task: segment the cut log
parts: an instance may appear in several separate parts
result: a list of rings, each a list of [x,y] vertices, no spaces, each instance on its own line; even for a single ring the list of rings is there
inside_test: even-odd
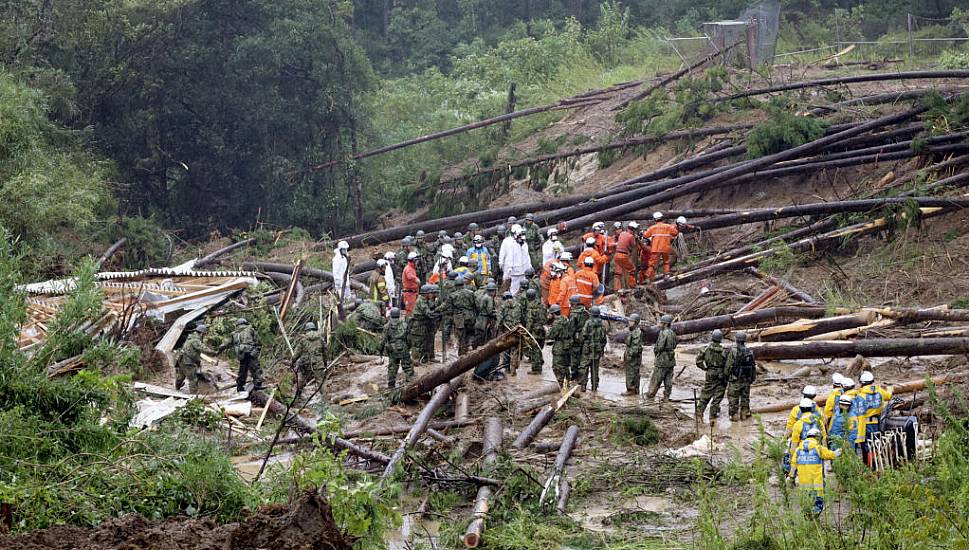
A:
[[[751,327],[762,324],[778,324],[785,320],[805,318],[819,319],[825,316],[827,312],[824,308],[815,306],[781,306],[736,314],[729,314],[677,322],[672,324],[672,329],[679,336],[709,332],[715,329],[735,329]],[[648,326],[643,328],[643,338],[645,343],[654,343],[659,333],[659,326]]]
[[[496,355],[517,345],[519,338],[517,330],[512,330],[459,357],[447,365],[426,375],[403,387],[401,394],[401,400],[410,401],[459,376],[471,370],[484,361]]]
[[[97,267],[99,268],[113,256],[119,250],[126,244],[127,240],[126,238],[121,238],[109,247],[96,262]]]
[[[896,385],[891,387],[893,395],[898,395],[923,390],[926,386],[926,379],[920,379]],[[960,372],[930,378],[932,384],[938,386],[956,383],[969,379],[969,372]],[[755,414],[761,414],[788,411],[797,406],[799,402],[793,401],[792,402],[780,403],[755,408],[750,411]],[[819,404],[825,404],[828,395],[816,397],[815,402]]]
[[[463,391],[459,392],[455,400],[454,409],[454,418],[456,422],[463,422],[468,420],[470,404],[470,398],[467,392]]]
[[[294,265],[277,263],[258,261],[256,262],[247,262],[242,264],[242,268],[266,272],[272,272],[283,273],[291,275],[294,270]],[[301,276],[310,277],[333,283],[333,273],[315,268],[304,267],[301,270]],[[369,292],[369,287],[363,283],[357,280],[351,279],[351,287],[355,290],[359,290],[363,292]]]
[[[549,383],[544,385],[540,388],[521,395],[516,399],[516,403],[520,403],[530,401],[540,397],[546,396],[551,394],[558,393],[561,389],[558,383]]]
[[[753,89],[736,93],[714,101],[730,101],[747,97],[807,88],[866,82],[920,79],[944,79],[948,78],[961,79],[969,77],[969,71],[963,70],[944,70],[940,71],[917,71],[881,73],[830,78],[796,82],[763,88]]]
[[[489,501],[492,495],[492,489],[484,485],[478,489],[473,509],[472,519],[463,536],[463,542],[466,548],[476,548],[480,543],[485,524],[486,517],[489,510]],[[488,466],[493,465],[497,459],[498,452],[501,447],[503,431],[500,419],[491,416],[485,423],[482,441],[483,449],[482,453],[483,465]]]
[[[571,484],[567,479],[563,477],[560,486],[559,497],[556,506],[556,510],[558,514],[562,515],[566,514],[567,505],[571,491]]]
[[[554,415],[554,410],[551,405],[547,405],[540,410],[520,434],[512,444],[512,449],[524,449],[538,434],[549,422]]]
[[[411,431],[412,425],[397,425],[393,426],[370,429],[360,429],[343,432],[342,437],[348,439],[363,437],[384,436],[405,433]],[[439,430],[463,427],[474,423],[474,421],[466,418],[461,420],[435,421],[429,423],[428,427]]]
[[[389,478],[394,474],[397,466],[403,458],[407,450],[415,444],[426,430],[436,411],[447,402],[454,390],[464,381],[460,378],[456,379],[439,387],[432,398],[422,410],[415,421],[413,426],[385,467],[382,477],[383,481]]]
[[[523,415],[549,404],[555,400],[555,396],[546,396],[529,400],[516,402],[513,410],[515,415]]]
[[[960,355],[969,354],[969,338],[883,338],[848,341],[812,341],[781,343],[754,343],[749,346],[758,360],[826,359],[852,357],[859,355],[866,357],[906,357],[936,355]]]

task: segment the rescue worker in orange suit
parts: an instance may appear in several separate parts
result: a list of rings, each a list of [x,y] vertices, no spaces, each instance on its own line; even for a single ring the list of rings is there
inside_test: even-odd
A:
[[[559,299],[560,285],[562,277],[566,270],[565,265],[557,261],[551,263],[549,269],[550,273],[546,298],[546,305],[559,304]]]
[[[664,267],[664,273],[669,274],[671,270],[672,242],[678,235],[678,231],[675,225],[664,223],[662,212],[656,212],[653,216],[655,223],[645,232],[645,237],[650,239],[650,254],[647,272],[647,278],[652,281],[656,274],[657,268],[662,260]]]
[[[581,303],[587,308],[591,308],[594,302],[601,303],[603,299],[598,290],[600,285],[598,274],[595,270],[596,266],[595,261],[588,255],[583,261],[583,266],[575,276],[575,283]]]
[[[675,267],[678,259],[685,258],[689,255],[689,251],[685,237],[686,232],[699,231],[698,226],[688,223],[685,216],[679,216],[675,221],[675,225],[677,229],[678,233],[672,244],[672,251],[671,266]]]
[[[407,264],[403,271],[402,278],[402,298],[405,308],[406,314],[410,315],[416,303],[420,286],[420,281],[417,275],[416,263],[418,256],[418,252],[410,252],[407,257]]]
[[[614,272],[614,286],[615,290],[634,288],[636,284],[636,267],[633,260],[640,249],[635,234],[639,227],[637,222],[631,221],[617,237],[615,255],[613,260]]]
[[[606,254],[607,247],[606,226],[604,222],[595,222],[592,226],[592,230],[582,235],[582,242],[585,243],[590,238],[595,239],[595,249],[601,254]]]
[[[580,269],[585,265],[585,258],[592,258],[594,262],[594,270],[601,280],[604,266],[608,263],[608,257],[600,252],[596,247],[596,242],[594,238],[588,238],[585,242],[585,247],[579,256],[577,262]]]
[[[640,247],[637,277],[637,282],[641,285],[651,280],[647,275],[649,265],[651,241],[650,239],[646,237],[646,230],[643,230],[640,236],[639,243]]]
[[[571,310],[571,305],[570,298],[574,295],[578,294],[576,275],[566,268],[561,277],[559,284],[558,299],[558,303],[561,309],[561,314],[566,317],[569,317]]]
[[[541,299],[544,305],[546,306],[550,305],[550,291],[553,275],[553,265],[559,262],[554,258],[545,263],[542,268],[539,278],[539,281],[541,293]]]

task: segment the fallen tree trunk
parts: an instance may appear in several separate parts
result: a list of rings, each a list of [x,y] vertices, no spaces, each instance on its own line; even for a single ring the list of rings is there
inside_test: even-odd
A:
[[[749,344],[757,360],[823,359],[853,357],[860,355],[864,357],[906,357],[936,355],[956,355],[969,354],[969,338],[874,338],[869,339],[842,341],[804,341],[800,342]]]
[[[472,512],[472,520],[466,530],[462,540],[466,548],[475,548],[480,544],[481,538],[489,508],[489,502],[493,492],[490,487],[483,485],[478,490]],[[482,461],[485,466],[491,466],[496,462],[499,449],[501,448],[503,434],[500,419],[493,417],[486,419],[482,441]]]
[[[397,465],[403,458],[407,450],[417,442],[425,431],[437,410],[448,401],[454,389],[462,383],[463,379],[458,378],[438,388],[435,394],[418,416],[411,429],[387,464],[382,475],[383,480],[390,478],[394,473]]]
[[[121,238],[109,247],[96,262],[97,269],[98,268],[110,259],[119,250],[127,243],[127,238]]]
[[[797,82],[743,91],[721,98],[716,99],[717,102],[728,101],[765,94],[815,87],[866,82],[897,80],[924,79],[969,78],[969,70],[943,70],[941,71],[916,71],[885,73],[839,77]]]
[[[194,267],[200,267],[214,263],[223,256],[237,249],[255,244],[256,240],[255,238],[251,238],[240,241],[228,246],[215,251],[195,261]]]
[[[802,340],[812,336],[865,326],[875,321],[877,313],[870,311],[811,320],[801,320],[793,323],[765,328],[756,335],[758,341],[768,342]]]
[[[282,273],[291,275],[294,270],[294,265],[268,262],[258,261],[256,262],[247,262],[242,264],[242,268],[266,272],[271,272]],[[303,267],[300,275],[319,279],[324,281],[333,282],[333,274],[330,272],[313,268]],[[360,281],[350,279],[351,288],[364,292],[368,292],[369,288]]]
[[[920,379],[893,386],[892,391],[893,395],[898,395],[923,390],[926,386],[926,379]],[[932,384],[938,386],[956,383],[969,379],[969,372],[961,372],[934,377],[930,379]],[[788,411],[797,406],[799,402],[793,402],[779,403],[755,408],[750,411],[755,414],[761,414]],[[815,399],[816,403],[821,404],[826,403],[827,395],[820,396]]]
[[[908,90],[900,92],[892,92],[858,97],[830,104],[815,107],[810,110],[809,114],[816,116],[826,111],[836,110],[841,107],[856,105],[866,105],[870,106],[897,102],[914,99],[918,99],[930,93],[952,93],[960,90],[960,88],[949,87],[941,88],[932,87],[922,89]]]
[[[512,330],[459,357],[447,365],[427,374],[405,386],[401,391],[401,401],[410,401],[459,376],[471,370],[484,361],[496,355],[517,345],[520,337],[516,330]]]
[[[577,442],[579,430],[578,426],[573,425],[568,428],[564,436],[554,463],[552,471],[545,484],[539,499],[540,504],[544,503],[546,496],[554,485],[558,490],[560,495],[563,483],[567,483],[564,473],[565,466],[572,453]],[[557,508],[560,513],[564,513],[565,503],[557,500]]]
[[[546,406],[540,410],[529,424],[522,431],[513,443],[512,448],[519,450],[523,449],[529,445],[543,428],[548,424],[555,413],[572,395],[580,387],[577,385],[571,388],[558,402]]]
[[[765,323],[776,324],[784,320],[806,318],[818,319],[826,316],[826,311],[823,307],[809,306],[781,306],[748,312],[722,315],[672,323],[672,330],[678,335],[684,335],[708,332],[718,329],[736,329],[750,327]],[[655,326],[643,327],[643,338],[645,343],[655,343],[660,329]]]

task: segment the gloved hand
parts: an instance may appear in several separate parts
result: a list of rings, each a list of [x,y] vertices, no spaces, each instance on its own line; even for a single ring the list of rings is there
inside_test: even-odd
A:
[[[839,449],[835,450],[835,455],[836,457],[840,457],[843,453],[843,451],[842,449]]]

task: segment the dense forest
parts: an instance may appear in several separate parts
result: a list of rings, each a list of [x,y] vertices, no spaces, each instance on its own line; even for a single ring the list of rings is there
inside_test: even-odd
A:
[[[6,199],[0,209],[0,221],[29,247],[39,271],[64,271],[66,262],[94,242],[103,243],[123,235],[142,243],[141,261],[158,260],[172,244],[160,240],[159,226],[183,240],[256,227],[301,227],[316,236],[343,234],[372,225],[377,213],[394,206],[413,205],[412,188],[421,177],[432,180],[442,167],[475,153],[486,156],[507,138],[486,130],[358,162],[341,162],[359,151],[498,114],[505,108],[508,86],[516,84],[518,109],[676,67],[660,37],[698,34],[702,21],[736,16],[750,5],[743,0],[659,1],[483,0],[102,0],[90,1],[12,0],[0,6],[0,184]],[[831,43],[835,27],[845,37],[874,39],[905,28],[907,13],[949,18],[956,0],[871,0],[783,0],[781,49]],[[515,124],[511,135],[520,137],[552,119],[539,117]]]

